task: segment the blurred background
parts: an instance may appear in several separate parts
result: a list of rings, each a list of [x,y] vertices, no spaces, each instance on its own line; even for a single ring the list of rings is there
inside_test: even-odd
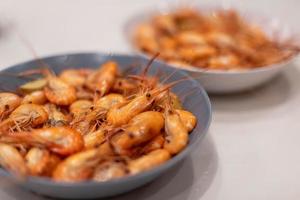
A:
[[[131,17],[145,9],[170,7],[170,5],[192,4],[205,5],[215,5],[227,8],[232,6],[239,9],[252,11],[274,17],[284,23],[289,24],[292,28],[297,30],[297,20],[300,16],[298,10],[300,7],[300,1],[296,0],[209,0],[193,1],[185,0],[178,1],[172,0],[148,0],[146,1],[134,0],[42,0],[44,1],[34,0],[20,1],[16,0],[0,0],[0,24],[2,24],[0,46],[0,67],[8,66],[31,58],[31,54],[24,46],[15,33],[17,31],[30,42],[40,56],[65,52],[70,51],[80,51],[85,50],[90,51],[97,50],[105,52],[128,52],[129,48],[127,44],[123,33],[124,23]]]

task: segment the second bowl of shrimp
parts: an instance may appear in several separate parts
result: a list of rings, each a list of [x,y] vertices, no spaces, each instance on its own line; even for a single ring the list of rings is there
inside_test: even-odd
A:
[[[211,93],[228,93],[248,90],[267,82],[287,67],[290,62],[297,56],[300,49],[297,44],[293,39],[294,35],[289,27],[284,26],[275,19],[262,16],[255,13],[238,11],[233,9],[229,10],[216,7],[199,7],[176,8],[170,8],[166,10],[162,10],[154,9],[135,16],[128,21],[124,27],[126,38],[133,50],[147,57],[160,53],[159,60],[165,62],[174,67],[185,71],[198,79],[206,90]]]

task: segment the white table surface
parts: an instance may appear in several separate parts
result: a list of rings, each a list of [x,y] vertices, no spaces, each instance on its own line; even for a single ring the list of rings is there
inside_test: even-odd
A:
[[[179,166],[152,183],[142,188],[129,193],[121,197],[112,198],[116,200],[122,199],[173,200],[217,200],[263,200],[267,199],[278,200],[293,200],[300,199],[300,125],[299,121],[300,117],[300,63],[298,62],[268,85],[246,93],[227,96],[215,96],[211,97],[213,109],[213,120],[208,135],[195,152]],[[119,52],[128,53],[129,48],[122,34],[124,24],[127,18],[144,9],[162,4],[170,5],[173,1],[107,0],[58,0],[36,1],[0,0],[0,20],[8,29],[7,34],[0,41],[0,69],[32,58],[32,54],[22,43],[15,33],[18,32],[29,40],[40,56],[69,52],[88,51]],[[234,5],[243,9],[254,10],[270,15],[277,16],[296,30],[300,30],[297,26],[300,15],[299,11],[300,1],[296,0],[239,0],[232,1],[209,1],[221,5]],[[4,180],[0,180],[0,200],[25,199],[39,200],[43,198],[18,188]]]

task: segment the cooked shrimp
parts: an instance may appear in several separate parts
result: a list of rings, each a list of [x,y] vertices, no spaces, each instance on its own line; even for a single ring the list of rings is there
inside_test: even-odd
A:
[[[136,97],[132,100],[127,103],[126,102],[113,107],[108,111],[107,116],[107,121],[111,124],[117,126],[119,126],[128,123],[132,117],[133,118],[136,115],[144,111],[148,108],[149,108],[153,101],[153,98],[151,98],[151,94],[147,92],[147,94],[140,95]]]
[[[72,155],[67,158],[57,166],[53,173],[53,179],[57,181],[72,182],[84,181],[92,177],[95,168],[101,160],[104,160],[105,158],[110,156],[110,154],[108,154],[107,148],[108,148],[107,144],[104,144],[100,146],[100,147],[87,150],[77,153]]]
[[[174,34],[176,31],[176,24],[174,18],[170,15],[166,14],[164,15],[160,15],[155,17],[153,21],[154,25],[155,26],[156,26],[158,30],[164,32],[168,34]]]
[[[83,181],[91,177],[94,169],[101,159],[101,157],[100,157],[97,149],[91,149],[89,150],[83,151],[72,155],[67,158],[57,166],[53,173],[53,179],[57,181],[71,182],[82,181]]]
[[[46,103],[47,99],[44,92],[45,91],[39,90],[35,91],[34,91],[29,94],[25,95],[22,101],[22,104],[30,104],[30,103],[42,105],[42,104]]]
[[[160,165],[170,159],[170,153],[166,150],[162,149],[158,149],[136,159],[128,162],[128,168],[131,174],[136,174],[141,172],[146,171],[152,168]]]
[[[166,36],[162,36],[164,37],[159,38],[160,48],[161,48],[165,51],[171,50],[172,52],[176,47],[177,43],[173,38]],[[176,51],[173,52],[176,53]],[[166,52],[161,52],[164,53]]]
[[[2,143],[0,143],[0,165],[4,168],[16,175],[23,177],[28,174],[28,170],[25,163],[24,159],[17,149],[10,145]]]
[[[212,57],[209,59],[209,66],[211,69],[230,68],[234,67],[235,65],[236,67],[240,64],[239,63],[238,57],[233,54],[225,54],[223,55]]]
[[[156,39],[156,32],[154,28],[151,25],[147,24],[140,24],[137,28],[135,38],[135,44],[141,49],[146,52],[153,53],[157,53],[159,50],[159,45]]]
[[[117,153],[121,154],[125,151],[135,146],[137,146],[150,140],[159,134],[164,125],[164,120],[163,115],[159,112],[152,111],[148,111],[137,115],[136,116],[132,118],[124,132],[123,132],[112,137],[111,142]]]
[[[56,105],[52,104],[46,104],[45,107],[49,117],[48,116],[47,126],[52,127],[60,126],[64,126],[69,124],[69,120],[70,120],[68,116],[64,114],[60,111],[59,110]]]
[[[94,92],[88,89],[89,88],[81,87],[77,87],[76,89],[76,93],[77,99],[86,100],[92,100],[95,96]]]
[[[35,69],[33,70],[29,70],[22,73],[19,75],[27,75],[39,73],[44,75],[46,79],[46,84],[43,88],[46,97],[51,103],[64,106],[69,105],[75,101],[77,97],[76,94],[76,88],[71,85],[65,82],[61,79],[56,76],[47,69]]]
[[[90,121],[84,120],[84,118],[80,119],[82,120],[76,120],[71,122],[71,128],[75,129],[77,132],[81,133],[82,137],[83,136],[88,133],[94,130],[95,124],[93,126]]]
[[[180,115],[173,111],[169,109],[167,109],[164,116],[165,118],[165,129],[166,135],[164,147],[171,155],[176,154],[182,150],[187,145],[188,141],[188,131],[186,127],[183,123],[180,117]]]
[[[128,79],[122,78],[117,78],[114,85],[112,89],[112,91],[123,94],[124,95],[129,95],[136,92],[137,90],[138,89],[136,84],[132,81]]]
[[[109,61],[101,65],[101,67],[95,72],[89,75],[86,82],[86,86],[90,89],[94,91],[98,91],[101,93],[98,95],[102,96],[109,92],[110,90],[113,86],[117,77],[118,73],[118,64],[112,61]]]
[[[32,147],[28,152],[25,157],[26,165],[29,170],[29,173],[32,175],[36,175],[47,176],[51,175],[52,172],[56,166],[60,161],[59,157],[55,156],[45,149],[38,148],[36,147]]]
[[[75,118],[77,118],[85,114],[89,111],[93,104],[91,101],[87,100],[78,100],[76,101],[70,105],[69,109],[71,113],[74,117]]]
[[[95,102],[95,107],[97,107],[102,108],[107,110],[114,106],[114,105],[118,105],[117,104],[125,102],[125,98],[120,94],[110,93],[112,94],[109,94],[105,96],[104,96]]]
[[[165,140],[162,134],[160,134],[158,135],[148,142],[142,149],[142,153],[145,154],[146,154],[152,151],[163,148],[163,147]]]
[[[56,77],[53,77],[49,78],[47,86],[44,89],[45,94],[47,98],[50,102],[55,104],[58,105],[69,105],[73,103],[76,99],[77,98],[75,89],[73,86],[69,85],[60,79]]]
[[[173,93],[169,91],[165,91],[159,95],[156,102],[155,101],[154,109],[157,110],[166,110],[168,109],[175,113],[179,115],[182,122],[189,132],[196,126],[197,120],[196,116],[194,116],[191,112],[184,110],[183,109],[182,105],[178,97]]]
[[[157,96],[156,100],[153,107],[156,110],[164,110],[167,104],[170,104],[172,108],[177,109],[182,109],[182,104],[180,100],[177,95],[173,93],[168,90],[164,92],[163,92]]]
[[[94,131],[83,136],[85,147],[86,149],[87,147],[87,149],[96,147],[105,142],[106,139],[105,136],[106,131],[103,129],[99,129],[95,131]]]
[[[0,123],[0,129],[2,133],[7,131],[10,130],[19,130],[17,131],[26,130],[44,123],[48,120],[48,115],[43,106],[34,104],[23,104],[18,107],[11,113],[7,119]]]
[[[87,100],[78,100],[71,104],[71,105],[69,108],[71,114],[73,115],[73,119],[71,123],[71,127],[72,127],[81,133],[84,134],[89,131],[91,124],[90,126],[90,122],[85,119],[85,116],[90,112],[93,105],[93,104],[91,101]]]
[[[67,69],[65,70],[64,70],[60,73],[59,78],[65,82],[72,86],[77,87],[83,86],[85,82],[88,75],[92,73],[92,70],[88,69]]]
[[[95,131],[93,130],[98,127],[105,121],[107,110],[114,106],[115,105],[121,103],[125,101],[125,99],[122,95],[118,94],[112,94],[114,93],[107,95],[102,97],[96,101],[95,102],[90,108],[86,110],[86,112],[79,115],[73,120],[72,125],[75,129],[80,131],[83,135],[91,131]],[[85,102],[81,102],[82,104]],[[79,111],[76,112],[79,113]]]
[[[231,36],[221,32],[211,32],[206,35],[207,42],[211,43],[216,46],[223,47],[232,47],[236,46],[236,41]]]
[[[167,85],[159,87],[158,87],[152,90],[144,92],[140,94],[137,94],[132,100],[122,103],[119,104],[115,106],[110,109],[109,110],[107,114],[107,120],[111,125],[118,126],[128,123],[133,117],[142,112],[147,110],[153,103],[156,99],[158,95],[167,90],[178,82],[178,81],[167,84]]]
[[[122,158],[115,158],[104,162],[97,166],[93,174],[92,179],[93,180],[102,182],[122,177],[128,175],[129,171],[128,171],[127,167]]]
[[[1,92],[0,95],[0,120],[1,120],[7,116],[16,108],[20,105],[22,100],[18,95],[11,93],[5,92]]]
[[[175,112],[179,115],[182,122],[187,129],[188,132],[192,131],[196,125],[197,121],[197,120],[196,116],[192,113],[188,111],[180,109],[176,109]]]
[[[206,38],[202,36],[198,33],[194,31],[185,31],[180,33],[176,36],[176,40],[179,44],[184,45],[194,46],[195,45],[206,45],[207,43]]]
[[[88,112],[76,118],[72,121],[71,126],[78,131],[83,135],[95,130],[96,129],[101,126],[101,125],[105,120],[105,115],[107,112],[106,110],[100,107],[101,108],[99,108],[92,106],[90,108],[90,112]]]
[[[68,127],[50,127],[52,128],[35,129],[30,132],[22,132],[8,133],[4,136],[0,138],[0,141],[7,143],[14,144],[23,144],[38,147],[43,147],[47,148],[51,151],[60,155],[69,155],[77,152],[83,149],[84,145],[83,139],[80,133]]]
[[[189,61],[194,61],[197,59],[201,59],[213,56],[215,55],[217,51],[216,50],[214,47],[207,45],[201,45],[201,46],[183,47],[182,47],[177,50],[178,55],[182,60]]]

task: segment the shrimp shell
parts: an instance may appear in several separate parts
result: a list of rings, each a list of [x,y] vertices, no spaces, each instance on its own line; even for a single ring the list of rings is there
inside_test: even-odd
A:
[[[101,160],[105,159],[108,155],[109,157],[111,152],[107,151],[108,146],[106,145],[108,144],[104,144],[100,146],[100,147],[87,150],[71,155],[59,164],[54,171],[52,176],[55,181],[74,182],[83,181],[88,179],[92,177],[95,168]]]
[[[169,34],[174,34],[176,31],[176,23],[174,19],[171,15],[166,14],[164,15],[160,15],[156,16],[153,20],[154,26],[160,30],[160,31],[165,32]]]
[[[52,172],[56,166],[60,161],[59,157],[55,156],[45,149],[38,148],[36,147],[32,147],[28,152],[25,157],[26,164],[29,170],[29,173],[32,175],[38,175],[47,176],[51,175]]]
[[[151,111],[147,111],[135,116],[129,123],[128,127],[127,127],[123,133],[114,136],[111,140],[111,142],[115,149],[118,153],[122,154],[123,150],[129,149],[135,146],[137,146],[150,140],[160,133],[160,132],[164,125],[164,120],[163,115],[159,112]]]
[[[119,126],[128,123],[133,117],[149,108],[151,104],[154,101],[146,94],[144,94],[136,97],[128,103],[124,105],[118,105],[113,107],[108,111],[107,116],[107,121],[111,124],[117,126]]]
[[[111,93],[109,94],[105,96],[104,96],[95,102],[95,107],[97,107],[102,108],[107,110],[114,106],[115,105],[120,104],[118,103],[123,103],[125,102],[125,98],[120,94]]]
[[[30,103],[42,105],[42,104],[46,103],[47,99],[44,92],[40,90],[36,90],[38,91],[34,91],[29,94],[25,95],[22,101],[22,104],[28,104]]]
[[[90,111],[90,109],[93,104],[91,101],[87,100],[78,100],[76,101],[70,105],[69,109],[72,114],[74,117],[75,118],[79,117],[85,114],[89,111]]]
[[[14,110],[9,116],[10,117],[0,123],[0,131],[3,133],[9,130],[13,130],[16,129],[19,131],[33,127],[35,127],[47,121],[48,117],[48,115],[43,106],[34,104],[22,104]]]
[[[143,112],[150,108],[159,95],[177,83],[178,82],[173,82],[164,86],[158,87],[147,92],[145,92],[141,94],[139,94],[131,100],[123,103],[121,103],[113,107],[108,111],[107,116],[107,120],[111,125],[118,126],[123,125],[129,122],[132,118],[138,114]]]
[[[93,175],[92,179],[96,181],[102,182],[110,180],[119,178],[127,175],[129,171],[128,172],[127,166],[123,163],[121,159],[117,158],[116,159],[110,160],[100,164],[101,165],[98,165],[93,174]]]
[[[163,148],[163,147],[165,140],[162,134],[159,134],[146,144],[142,149],[142,153],[145,154],[146,154],[152,151]]]
[[[175,112],[170,111],[166,111],[165,114],[165,129],[166,135],[164,147],[169,153],[173,155],[176,154],[182,150],[187,145],[188,141],[188,131],[184,124],[183,123],[179,115]]]
[[[117,63],[112,61],[109,61],[101,65],[100,69],[97,71],[88,76],[86,83],[86,86],[91,90],[96,90],[100,92],[100,96],[102,96],[109,92],[110,90],[113,86],[115,82],[118,72],[118,67]]]
[[[106,139],[105,136],[105,130],[101,129],[99,129],[95,131],[87,134],[83,136],[85,147],[86,149],[87,147],[87,149],[96,147],[101,144],[104,143],[105,139]]]
[[[115,92],[120,93],[126,95],[132,94],[136,92],[137,92],[138,87],[137,86],[135,83],[127,79],[123,78],[117,78],[114,85],[112,89]]]
[[[87,179],[91,177],[93,172],[93,168],[97,165],[100,160],[100,158],[97,149],[92,149],[84,151],[72,155],[67,158],[58,165],[54,171],[52,176],[55,181],[73,182],[82,181]]]
[[[49,117],[47,124],[47,126],[52,127],[63,126],[68,125],[69,121],[69,117],[58,110],[57,106],[53,104],[46,104],[45,107]]]
[[[35,104],[23,104],[21,105],[13,111],[9,117],[10,118],[16,121],[21,118],[29,116],[31,119],[32,126],[35,126],[43,123],[48,119],[48,115],[43,106]]]
[[[150,169],[160,165],[171,158],[170,153],[166,150],[162,149],[158,149],[158,150],[153,151],[137,159],[129,161],[128,164],[128,168],[131,174],[136,174],[141,172],[146,171]]]
[[[192,131],[196,125],[197,121],[197,120],[196,116],[192,113],[188,111],[179,109],[176,109],[175,112],[179,115],[182,122],[186,128],[187,128],[188,132]]]
[[[60,155],[66,156],[77,152],[83,149],[84,145],[83,139],[80,133],[68,127],[52,127],[50,128],[35,129],[30,132],[22,132],[8,133],[4,136],[0,138],[0,142],[1,141],[12,144],[23,144],[38,147],[46,147],[51,151]]]
[[[59,76],[60,79],[72,86],[77,87],[84,85],[85,82],[87,77],[91,72],[91,70],[85,69],[67,69],[63,71],[62,71]]]
[[[72,104],[76,99],[77,98],[76,93],[76,89],[72,86],[66,83],[60,79],[56,77],[52,76],[51,75],[49,79],[48,77],[48,83],[46,87],[44,87],[44,91],[47,98],[51,103],[58,105],[64,105],[64,106]]]
[[[10,145],[2,143],[0,143],[0,165],[4,168],[10,171],[14,174],[18,176],[23,177],[28,174],[28,170],[25,163],[24,159],[17,149],[14,147]]]
[[[137,28],[137,30],[135,34],[135,44],[144,51],[152,53],[157,53],[159,50],[159,45],[156,39],[156,34],[155,30],[151,25],[147,24],[140,24]]]
[[[176,36],[176,40],[179,44],[184,45],[192,46],[197,45],[197,46],[206,45],[207,43],[206,38],[198,34],[197,32],[193,31],[185,31],[180,33]]]
[[[12,111],[20,105],[22,100],[18,95],[11,93],[5,92],[1,92],[0,95],[0,116],[1,120],[11,113]]]

